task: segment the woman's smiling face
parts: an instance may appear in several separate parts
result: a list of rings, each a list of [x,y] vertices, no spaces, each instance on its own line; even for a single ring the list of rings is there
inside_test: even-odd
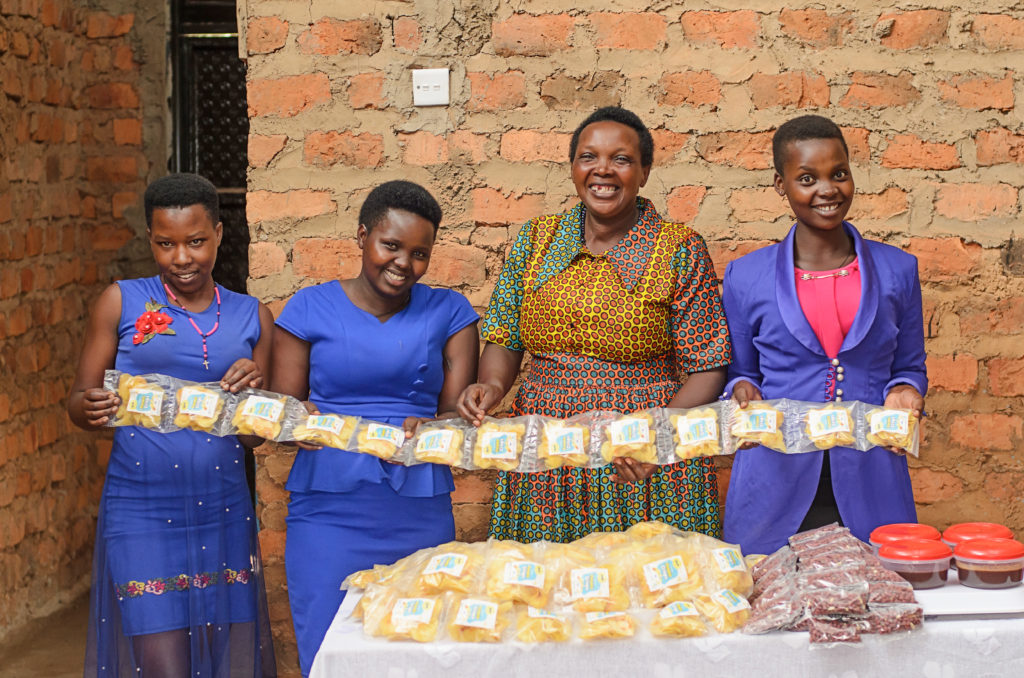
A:
[[[371,230],[361,224],[357,232],[357,241],[362,251],[362,276],[376,293],[383,298],[401,298],[411,289],[427,271],[435,236],[433,224],[425,218],[411,212],[392,208]]]
[[[640,188],[645,185],[651,168],[642,166],[639,135],[631,127],[612,121],[601,121],[589,125],[582,130],[572,162],[571,176],[578,194],[588,212],[588,217],[607,222],[627,217],[632,218]]]
[[[805,227],[817,230],[832,230],[840,227],[850,209],[854,193],[854,183],[847,154],[840,140],[831,138],[795,140],[786,146],[783,173],[775,176],[775,190],[787,198],[798,223]]]

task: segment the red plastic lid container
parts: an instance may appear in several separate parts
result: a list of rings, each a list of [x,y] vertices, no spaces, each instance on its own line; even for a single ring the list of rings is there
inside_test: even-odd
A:
[[[951,557],[953,551],[940,540],[913,538],[909,538],[884,544],[879,548],[879,556],[888,560],[909,562],[930,561],[936,561]]]
[[[980,538],[996,538],[1013,539],[1014,535],[1012,531],[1004,525],[985,522],[971,522],[952,525],[942,533],[942,540],[953,549],[962,541]]]
[[[955,556],[975,561],[1004,561],[1024,559],[1024,543],[1008,538],[979,538],[960,542],[954,551]]]
[[[880,526],[871,532],[869,539],[870,543],[876,547],[895,541],[912,538],[931,540],[939,540],[941,536],[939,530],[929,525],[917,523],[895,523]]]

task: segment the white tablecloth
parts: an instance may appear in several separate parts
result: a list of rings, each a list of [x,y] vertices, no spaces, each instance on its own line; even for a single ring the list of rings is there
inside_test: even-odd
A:
[[[809,649],[807,633],[778,632],[762,636],[737,634],[715,635],[697,639],[654,639],[645,633],[629,640],[581,641],[528,645],[512,642],[498,644],[393,642],[364,636],[361,624],[347,618],[352,600],[345,603],[334,620],[313,665],[310,678],[422,678],[547,677],[554,678],[635,676],[639,678],[762,678],[770,676],[820,678],[1024,678],[1024,618],[955,620],[927,620],[921,630],[896,636],[865,636],[862,645]]]

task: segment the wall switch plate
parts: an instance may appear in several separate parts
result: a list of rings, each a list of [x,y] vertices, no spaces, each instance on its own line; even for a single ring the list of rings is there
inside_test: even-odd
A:
[[[449,104],[449,68],[437,68],[435,69],[417,69],[412,71],[413,91],[413,106],[433,106]]]

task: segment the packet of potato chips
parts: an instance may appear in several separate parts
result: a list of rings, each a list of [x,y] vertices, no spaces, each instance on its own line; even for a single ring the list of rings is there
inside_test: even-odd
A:
[[[530,606],[519,606],[517,609],[515,639],[521,642],[529,643],[550,642],[563,642],[570,639],[572,632],[572,621],[568,615],[557,614]]]
[[[386,638],[390,640],[411,640],[419,642],[431,642],[437,637],[443,606],[443,602],[440,596],[406,597],[394,590],[375,586],[363,596],[371,598],[363,612],[364,630],[368,635]],[[374,595],[376,589],[383,591],[380,595]]]
[[[404,442],[405,436],[404,430],[400,427],[369,420],[362,420],[357,427],[357,434],[355,447],[356,451],[378,457],[384,460],[391,460],[399,450]]]
[[[733,407],[730,429],[730,433],[735,445],[749,442],[759,444],[779,452],[787,452],[783,429],[784,415],[781,409],[775,406],[772,401],[751,401],[746,408]]]
[[[542,420],[540,437],[536,451],[537,457],[548,470],[565,466],[586,467],[590,462],[590,415],[562,420],[546,418]]]
[[[579,633],[579,637],[584,640],[590,640],[606,638],[624,638],[631,637],[635,634],[636,624],[633,616],[623,611],[614,611],[612,612],[591,612],[581,615],[581,625]]]
[[[648,410],[627,414],[619,414],[609,415],[606,422],[600,425],[601,442],[600,447],[601,458],[607,463],[618,457],[630,458],[644,463],[655,464],[659,463],[657,448],[657,432],[655,426],[654,410]]]
[[[500,642],[510,622],[510,615],[513,607],[511,603],[498,601],[485,596],[471,595],[456,595],[451,598],[449,604],[447,629],[449,637],[456,642]]]
[[[632,552],[631,563],[632,583],[639,595],[640,603],[645,608],[659,608],[676,601],[690,600],[704,589],[697,545],[693,540],[672,535],[663,535],[647,542]]]
[[[653,635],[661,637],[698,637],[706,635],[707,627],[695,605],[691,602],[681,600],[669,604],[658,611],[650,625],[650,630]]]
[[[747,599],[733,591],[724,589],[712,593],[698,596],[694,601],[697,608],[703,615],[711,621],[714,628],[721,633],[730,633],[742,627],[751,614],[751,608]]]
[[[487,595],[497,600],[523,603],[536,608],[545,608],[548,604],[555,579],[548,574],[543,557],[544,544],[539,542],[532,544],[522,544],[512,541],[488,541],[485,589]]]
[[[877,446],[898,448],[915,457],[919,454],[918,420],[910,410],[890,409],[876,407],[867,409],[865,416],[867,424],[866,429],[866,441],[869,448]]]
[[[673,452],[676,458],[683,460],[725,454],[719,422],[720,418],[718,408],[713,406],[683,410],[666,410],[668,422],[672,432]]]
[[[214,435],[223,435],[220,424],[230,394],[222,390],[218,381],[209,383],[191,383],[178,388],[175,395],[176,411],[174,418],[174,425],[180,428],[204,432]]]
[[[170,423],[173,416],[173,398],[167,396],[168,391],[174,392],[171,378],[156,374],[132,375],[114,370],[106,370],[104,377],[104,388],[117,394],[121,401],[114,416],[109,419],[106,426],[138,426],[164,432],[178,430]]]
[[[467,593],[478,590],[478,583],[483,571],[485,544],[471,544],[453,541],[431,549],[427,554],[428,558],[419,573],[415,583],[415,590],[425,596],[448,591]]]
[[[228,407],[234,435],[255,435],[268,440],[289,440],[294,438],[294,426],[306,418],[306,409],[296,398],[263,390],[247,388],[237,394]]]
[[[804,426],[804,431],[808,439],[814,448],[823,450],[835,447],[854,447],[856,443],[853,412],[852,405],[841,403],[830,403],[820,406],[806,408],[803,414]]]
[[[409,441],[408,445],[412,450],[412,457],[416,462],[441,464],[449,466],[458,466],[462,464],[463,450],[467,426],[461,418],[452,418],[441,420],[424,422],[419,427],[414,437]]]
[[[495,469],[504,471],[525,470],[520,467],[527,441],[527,431],[534,417],[495,418],[487,417],[481,425],[471,434],[472,466],[477,469]],[[533,433],[533,446],[537,444]]]
[[[349,449],[352,443],[352,438],[360,419],[357,417],[328,413],[311,414],[294,426],[291,439],[298,441],[321,445],[329,448],[345,450]]]

